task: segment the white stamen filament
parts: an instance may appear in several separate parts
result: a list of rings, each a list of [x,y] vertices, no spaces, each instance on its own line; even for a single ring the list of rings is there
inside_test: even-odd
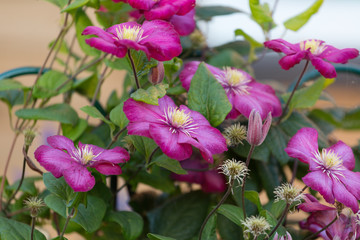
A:
[[[191,119],[190,112],[186,114],[184,110],[180,110],[176,107],[168,107],[167,111],[165,111],[163,115],[165,119],[159,119],[163,122],[166,123],[169,127],[169,131],[172,133],[176,133],[180,131],[187,135],[191,137],[191,133],[194,133],[194,130],[198,128],[196,123],[194,123],[192,117]]]
[[[215,77],[225,89],[226,93],[233,92],[234,92],[239,95],[250,95],[249,90],[252,88],[247,84],[252,81],[249,77],[240,71],[233,69],[229,67],[225,67],[223,71],[223,74],[215,75]]]
[[[134,27],[128,26],[121,26],[123,27],[118,26],[116,29],[116,31],[117,35],[114,38],[118,40],[122,40],[124,39],[131,40],[137,42],[138,42],[148,37],[149,36],[143,36],[144,30],[140,28],[142,27],[136,26],[132,26]]]
[[[327,173],[328,177],[332,177],[339,181],[339,176],[344,177],[343,173],[341,171],[345,169],[343,165],[343,161],[342,161],[340,156],[334,152],[335,151],[323,149],[321,153],[318,151],[312,154],[314,155],[313,160],[320,165],[316,167],[320,169],[321,169],[323,173]]]
[[[302,41],[300,43],[300,49],[304,51],[309,49],[312,54],[317,55],[321,54],[327,47],[327,45],[323,42],[319,40],[315,40],[314,39],[310,40]]]
[[[86,144],[84,147],[80,148],[79,147],[72,151],[72,158],[84,165],[87,165],[92,162],[96,160],[93,159],[95,158],[101,154],[103,152],[101,152],[96,155],[93,154],[93,152],[92,148],[88,145]]]

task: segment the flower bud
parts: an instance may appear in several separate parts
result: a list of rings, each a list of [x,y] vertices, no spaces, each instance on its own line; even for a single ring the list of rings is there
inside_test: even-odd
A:
[[[30,197],[24,201],[24,203],[26,206],[26,207],[30,209],[30,213],[31,217],[37,217],[42,207],[46,206],[41,198],[34,197]]]
[[[207,44],[205,36],[202,33],[202,32],[197,29],[195,29],[194,32],[189,35],[189,37],[191,41],[193,47],[196,48],[203,48],[207,47]]]
[[[266,231],[270,229],[271,226],[270,225],[266,220],[264,217],[260,216],[254,217],[256,216],[252,216],[247,218],[246,217],[245,221],[241,221],[244,226],[244,230],[243,231],[245,240],[246,238],[247,240],[247,236],[245,236],[249,233],[253,235],[254,239],[255,239],[262,234],[266,234]]]
[[[224,136],[227,141],[227,145],[230,146],[235,146],[241,143],[242,145],[242,142],[245,138],[246,140],[246,127],[239,124],[234,124],[226,128],[225,129],[223,133]]]
[[[229,159],[227,160],[218,168],[223,171],[221,172],[225,175],[228,176],[229,180],[229,183],[233,181],[233,180],[237,180],[241,186],[243,184],[243,180],[248,174],[249,169],[246,166],[244,162],[238,161],[235,159]]]
[[[291,204],[295,202],[301,203],[301,199],[303,199],[303,195],[300,189],[296,188],[290,184],[289,183],[285,183],[280,186],[276,187],[274,191],[275,197],[275,201],[277,201],[284,200],[287,204]]]
[[[261,117],[259,113],[259,112],[254,109],[250,113],[248,125],[247,140],[250,145],[258,146],[262,144],[266,137],[270,127],[272,120],[272,116],[270,111],[263,125]]]
[[[292,238],[289,232],[286,231],[286,235],[280,236],[279,237],[278,233],[275,233],[275,235],[273,239],[274,240],[292,240]]]
[[[163,62],[161,62],[159,61],[157,66],[150,69],[150,71],[148,77],[149,82],[153,84],[154,85],[158,84],[162,82],[164,78],[164,74],[165,74]]]
[[[24,130],[23,133],[25,137],[25,144],[26,146],[30,146],[32,143],[36,135],[36,133],[33,129],[29,128],[28,128]]]

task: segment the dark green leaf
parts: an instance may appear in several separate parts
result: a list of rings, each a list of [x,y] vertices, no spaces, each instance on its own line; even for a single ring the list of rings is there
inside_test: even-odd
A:
[[[131,181],[131,183],[136,183],[141,182],[148,185],[167,193],[171,193],[175,191],[175,187],[173,182],[170,178],[170,172],[163,169],[155,165],[154,165],[151,170],[151,174],[149,173],[145,170],[140,171],[135,180]],[[143,161],[145,162],[145,158]]]
[[[263,209],[261,204],[258,192],[254,191],[250,191],[248,190],[246,191],[245,191],[244,195],[246,199],[247,199],[253,203],[257,206],[259,212]]]
[[[85,5],[90,1],[88,0],[76,0],[72,2],[71,3],[71,4],[66,7],[66,8],[61,11],[62,12],[69,12],[76,9],[81,7]]]
[[[46,187],[50,192],[62,199],[68,202],[75,197],[75,193],[74,192],[71,188],[65,181],[63,177],[59,178],[55,178],[50,172],[47,172],[43,174],[43,180]]]
[[[172,87],[168,89],[167,90],[167,95],[179,95],[183,93],[187,92],[186,89],[185,89],[181,86],[180,85],[178,86]]]
[[[63,135],[73,141],[77,140],[84,132],[86,129],[88,125],[86,120],[81,118],[80,118],[78,122],[75,126],[73,126],[70,124],[61,124],[62,130]]]
[[[157,146],[157,144],[152,139],[145,137],[133,135],[130,136],[130,137],[137,151],[138,151],[147,159],[148,159],[153,151]]]
[[[123,235],[125,240],[134,240],[138,238],[142,232],[143,226],[143,220],[141,216],[135,212],[122,211],[118,212],[115,212],[111,211],[108,217],[109,221],[112,221],[118,223],[121,227]]]
[[[23,104],[24,102],[24,92],[21,90],[9,90],[7,91],[0,91],[0,100],[6,103],[10,109],[14,106],[17,105]]]
[[[239,226],[242,226],[241,220],[242,222],[243,218],[243,210],[239,207],[234,205],[228,204],[222,204],[217,211],[217,212],[221,214],[230,220],[234,223]]]
[[[215,214],[213,214],[210,218],[206,224],[204,229],[202,235],[201,239],[208,240],[217,240],[216,231],[217,215]]]
[[[44,108],[36,109],[38,108],[30,109],[21,109],[15,112],[16,116],[20,118],[26,119],[39,120],[43,120],[58,121],[61,123],[76,125],[78,121],[78,116],[74,109],[72,108],[67,104],[55,104]]]
[[[286,202],[282,200],[275,202],[272,203],[270,212],[271,212],[276,219],[280,217],[280,216],[283,212],[285,208],[286,204]]]
[[[356,108],[346,113],[344,117],[341,122],[341,126],[342,128],[351,130],[352,129],[360,129],[360,108]]]
[[[209,205],[209,196],[198,191],[196,192],[191,192],[172,199],[154,210],[148,213],[149,227],[150,232],[174,238],[178,240],[184,240],[189,239],[198,234],[203,221],[206,216]]]
[[[42,99],[45,98],[51,98],[49,97],[55,96],[67,91],[71,88],[72,82],[70,81],[61,88],[58,91],[57,89],[65,83],[68,79],[68,78],[64,73],[53,70],[50,70],[42,75],[37,82],[34,87],[33,92],[33,97]]]
[[[265,144],[281,165],[285,165],[289,160],[290,158],[284,150],[287,146],[287,145],[289,138],[283,131],[280,127],[276,126],[272,126],[263,144]]]
[[[224,216],[220,214],[217,215],[218,224],[217,222],[218,231],[220,235],[222,240],[235,240],[233,239],[239,240],[243,240],[243,237],[242,228],[234,223],[230,220]]]
[[[273,228],[275,227],[277,223],[277,219],[268,211],[266,210],[264,210],[260,212],[260,216],[263,216],[271,226]],[[281,236],[286,235],[286,229],[282,226],[281,225],[277,228],[276,232]]]
[[[124,101],[122,101],[119,105],[112,109],[110,113],[110,119],[113,123],[121,128],[121,129],[125,127],[129,122],[129,121],[126,116],[123,110]]]
[[[270,155],[270,151],[268,147],[264,144],[262,144],[254,149],[251,159],[254,159],[266,162],[268,162],[269,157]],[[242,157],[246,158],[248,154],[250,149],[250,145],[246,142],[242,143],[244,144],[240,144],[233,148],[232,149],[235,153]]]
[[[212,17],[224,15],[227,15],[235,13],[240,13],[244,12],[237,9],[229,7],[221,6],[205,6],[201,7],[197,6],[196,9],[196,14],[199,18],[205,20],[205,21],[209,21],[213,18]]]
[[[147,81],[147,73],[148,75],[150,69],[157,66],[158,65],[158,61],[152,58],[149,61],[146,56],[146,55],[143,51],[139,51],[131,50],[131,55],[133,59],[136,71],[136,73],[140,82],[141,82],[142,78],[146,78],[145,80]],[[134,78],[132,68],[129,69],[132,69],[128,72],[131,74],[132,78]],[[129,66],[131,66],[129,58],[127,58],[129,62]]]
[[[207,68],[205,63],[201,63],[198,68],[192,80],[188,95],[188,104],[190,109],[200,112],[209,121],[211,125],[215,127],[222,123],[226,116],[231,111],[232,107],[228,99],[224,89],[221,85]]]
[[[177,240],[175,239],[170,237],[166,237],[156,234],[148,233],[147,236],[150,240]]]
[[[275,188],[276,187],[280,185],[281,181],[281,176],[277,165],[271,162],[268,164],[258,161],[254,163],[256,163],[256,167],[257,171],[261,172],[261,174],[259,174],[261,180],[262,186],[265,190],[269,198],[272,199],[274,198],[274,194],[273,192]],[[270,160],[272,160],[271,157]]]
[[[85,43],[85,39],[87,39],[92,37],[94,36],[83,36],[82,33],[84,29],[88,26],[93,26],[92,22],[86,14],[82,9],[78,9],[76,12],[75,16],[75,20],[76,34],[79,44],[84,53],[91,56],[98,56],[100,55],[100,51],[96,50],[97,49],[91,47],[87,44]]]
[[[179,162],[179,161],[172,159],[168,157],[164,154],[162,154],[162,155],[158,157],[149,164],[149,166],[155,164],[160,167],[162,167],[168,170],[177,174],[187,174],[187,170],[186,172],[181,166]]]
[[[27,193],[34,196],[35,195],[37,195],[37,190],[34,183],[39,180],[43,178],[40,177],[25,177],[20,188],[20,191]],[[13,185],[7,187],[7,189],[14,191],[18,188],[20,181],[21,180],[17,180]]]
[[[89,97],[87,98],[92,98],[94,95],[98,81],[98,75],[96,71],[93,74],[85,78],[75,82],[73,86],[74,89],[79,93],[83,95]]]
[[[90,116],[94,118],[102,120],[105,123],[109,126],[111,133],[115,130],[115,126],[111,121],[107,119],[102,115],[98,109],[92,106],[85,106],[79,109],[86,113]]]
[[[31,228],[29,225],[10,219],[4,217],[0,217],[0,239],[7,240],[23,240],[30,239],[31,232]],[[34,236],[34,240],[46,240],[46,238],[42,233],[35,229]]]
[[[145,103],[153,105],[158,105],[158,99],[163,97],[166,93],[166,89],[169,87],[168,84],[158,84],[154,86],[150,86],[148,89],[145,90],[143,89],[139,89],[130,95],[130,97],[137,101],[145,102]]]
[[[316,2],[305,11],[296,16],[291,18],[284,22],[285,29],[286,28],[295,31],[299,30],[302,26],[306,24],[311,17],[313,15],[318,11],[321,6],[323,2],[323,0],[317,0]]]

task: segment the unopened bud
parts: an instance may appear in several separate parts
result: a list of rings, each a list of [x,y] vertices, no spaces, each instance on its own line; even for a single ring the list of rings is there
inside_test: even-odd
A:
[[[191,41],[194,48],[203,48],[207,47],[207,44],[205,36],[202,33],[202,32],[197,29],[195,29],[193,33],[189,35],[189,37]]]
[[[243,183],[244,178],[248,175],[249,170],[244,162],[238,161],[235,159],[228,159],[218,168],[223,171],[221,172],[229,178],[229,183],[233,181],[233,180],[237,180],[241,186]]]
[[[26,206],[26,207],[30,209],[30,213],[31,217],[37,217],[42,207],[46,206],[43,201],[42,199],[35,197],[30,197],[24,201],[24,203]]]
[[[263,216],[252,216],[247,218],[246,217],[245,221],[241,221],[244,226],[244,232],[243,230],[244,236],[244,238],[247,238],[247,234],[249,233],[253,235],[254,239],[263,234],[267,235],[266,234],[266,231],[270,229],[271,226],[270,225]]]
[[[300,189],[297,188],[288,183],[285,183],[280,186],[276,187],[274,191],[275,197],[276,197],[275,201],[277,201],[284,200],[287,204],[291,204],[295,202],[301,203],[301,199],[303,199],[303,195]]]
[[[163,81],[165,72],[163,62],[158,62],[158,65],[155,67],[151,68],[149,73],[148,78],[149,82],[153,84],[154,85],[161,83]]]
[[[230,146],[235,146],[242,143],[243,140],[246,139],[246,127],[241,125],[238,123],[239,124],[234,124],[226,128],[225,129],[223,133],[224,136],[227,141],[227,145]]]
[[[271,112],[270,111],[263,125],[262,120],[262,119],[259,113],[259,112],[254,109],[250,113],[248,125],[247,140],[250,145],[257,146],[261,145],[265,139],[269,130],[270,126],[271,126],[272,118]]]
[[[26,146],[30,146],[32,143],[36,135],[36,133],[33,129],[29,128],[28,128],[24,130],[23,133],[25,137],[25,144]]]
[[[286,235],[280,236],[276,232],[273,240],[292,240],[292,238],[289,232],[286,231]]]

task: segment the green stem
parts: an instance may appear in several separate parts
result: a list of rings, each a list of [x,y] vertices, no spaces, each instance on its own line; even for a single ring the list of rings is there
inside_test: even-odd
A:
[[[295,86],[290,95],[289,99],[288,99],[281,115],[276,123],[276,125],[278,125],[284,117],[288,109],[288,107],[292,98],[300,83],[302,78],[305,73],[307,69],[309,64],[309,60],[307,60],[303,70],[302,71],[297,81]]]
[[[334,223],[337,219],[337,217],[338,219],[337,214],[334,219],[328,224],[324,227],[315,233],[306,238],[305,239],[305,240],[309,240],[314,239],[323,231],[325,230]]]
[[[29,239],[33,240],[34,238],[34,233],[36,218],[34,217],[32,217],[31,224],[31,238]]]
[[[156,152],[156,151],[160,149],[159,145],[158,147],[155,148],[150,155],[147,161],[147,164],[145,165],[149,166],[150,162],[151,164],[152,159]]]
[[[62,240],[66,230],[67,226],[75,211],[75,208],[73,208],[70,214],[67,216],[66,221],[64,225],[63,229],[59,236],[59,239]]]
[[[283,212],[283,213],[280,218],[278,222],[277,223],[277,224],[267,237],[264,239],[266,240],[270,238],[276,231],[281,224],[283,220],[287,214],[290,207],[290,205],[288,202],[287,204]]]
[[[131,55],[130,49],[128,49],[128,56],[132,67],[133,73],[135,80],[137,88],[138,89],[142,88],[141,87],[138,79],[136,70],[135,65],[133,59]]]
[[[201,240],[203,231],[206,225],[206,224],[210,218],[224,202],[225,202],[229,195],[230,195],[233,184],[233,180],[232,182],[230,182],[227,190],[225,194],[219,202],[215,207],[208,215],[205,219],[202,225],[199,234],[199,238],[197,239]]]
[[[126,130],[127,126],[125,126],[125,127],[118,131],[114,136],[111,142],[107,145],[106,149],[109,149],[117,140],[121,134],[122,132]]]
[[[246,182],[246,178],[245,176],[243,181],[241,195],[242,204],[244,219],[246,219],[246,215],[245,200],[245,188]],[[255,145],[251,145],[251,147],[248,154],[246,162],[246,167],[248,167],[249,166],[252,154],[255,148]]]

